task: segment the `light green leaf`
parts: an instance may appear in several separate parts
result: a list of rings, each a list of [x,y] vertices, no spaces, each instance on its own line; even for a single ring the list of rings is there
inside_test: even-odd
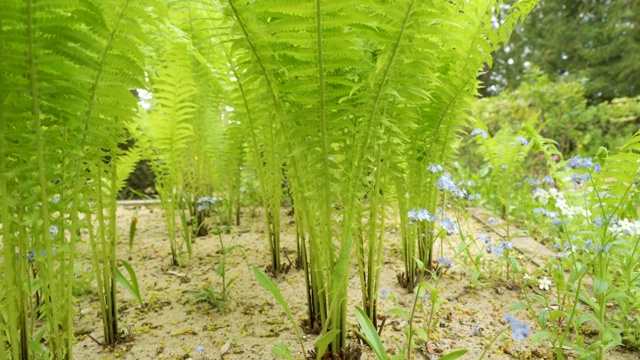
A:
[[[334,338],[341,331],[338,329],[333,329],[325,333],[314,343],[316,348],[317,348],[317,352],[318,358],[321,358],[325,352],[328,346],[333,340]]]
[[[609,283],[607,279],[596,276],[595,278],[594,276],[594,290],[596,295],[598,295],[603,293],[608,290],[609,284]]]
[[[447,354],[440,358],[440,360],[454,360],[459,358],[465,355],[468,351],[469,350],[463,349],[459,350],[456,350]]]
[[[287,303],[278,288],[276,284],[263,273],[256,267],[254,265],[253,269],[254,275],[259,283],[273,295],[276,300],[284,310],[288,318],[293,326],[299,341],[303,354],[303,355],[306,360],[306,351],[303,344],[302,339],[301,333],[298,325],[289,308]]]
[[[531,342],[534,343],[539,343],[547,339],[552,337],[553,335],[551,332],[547,331],[541,331],[539,332],[538,332],[531,337]]]
[[[509,312],[511,312],[523,309],[527,309],[528,307],[528,305],[524,303],[518,302],[513,304],[509,307]]]
[[[273,356],[279,359],[290,360],[294,360],[294,358],[290,350],[286,344],[282,343],[281,343],[272,348],[271,352]]]
[[[364,338],[367,343],[371,348],[376,356],[378,360],[387,360],[388,358],[385,350],[381,340],[374,326],[371,321],[366,314],[364,310],[359,307],[356,307],[356,316],[359,323],[364,333]]]
[[[389,312],[398,316],[408,321],[409,319],[410,321],[410,316],[407,312],[400,308],[397,307],[392,309]]]
[[[133,216],[130,224],[129,235],[129,244],[128,242],[129,247],[129,251],[131,251],[137,229],[137,211],[136,209]]]
[[[116,266],[116,280],[133,296],[134,296],[140,305],[141,306],[145,306],[141,296],[137,279],[135,272],[131,265],[127,262],[121,259],[120,261],[127,271],[131,280],[131,281],[127,280]]]

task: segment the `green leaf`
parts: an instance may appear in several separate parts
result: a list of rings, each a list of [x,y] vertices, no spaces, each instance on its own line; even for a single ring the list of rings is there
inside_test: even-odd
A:
[[[191,256],[193,248],[192,250],[191,231],[191,226],[188,225],[188,223],[184,209],[180,209],[179,213],[183,230],[184,242],[187,248],[187,252],[189,256]]]
[[[123,154],[117,157],[117,162],[116,170],[117,174],[116,191],[122,190],[126,184],[126,180],[128,179],[130,175],[135,169],[136,165],[140,160],[142,156],[142,150],[138,147],[131,148]]]
[[[584,313],[577,318],[577,325],[578,327],[582,325],[584,323],[590,321],[592,322],[599,327],[602,325],[600,321],[597,316],[591,313]]]
[[[544,330],[547,326],[547,320],[549,317],[549,311],[545,309],[540,311],[538,317],[538,323]]]
[[[410,320],[410,316],[407,312],[402,309],[398,307],[397,307],[390,310],[388,312],[396,315],[408,321]]]
[[[221,261],[220,263],[216,265],[214,269],[216,273],[220,276],[222,276],[225,270],[224,264]]]
[[[528,307],[528,305],[524,303],[518,302],[513,304],[509,307],[509,312],[511,312],[523,309],[527,309]]]
[[[340,329],[333,329],[323,334],[322,335],[314,344],[317,349],[317,354],[319,360],[324,354],[328,346],[333,340],[335,336],[336,336],[340,333]]]
[[[371,348],[376,356],[378,360],[387,360],[388,358],[385,350],[381,340],[374,326],[369,318],[366,314],[364,310],[359,307],[356,307],[356,316],[359,323],[364,333],[364,339]]]
[[[303,354],[306,354],[299,327],[289,308],[287,303],[278,288],[276,284],[263,273],[256,267],[254,265],[253,269],[254,275],[259,283],[273,295],[276,300],[284,310],[288,318],[293,326],[297,336],[302,349]]]
[[[127,271],[131,280],[131,281],[127,280],[116,266],[116,280],[133,296],[134,296],[140,305],[140,306],[144,307],[144,303],[141,296],[137,279],[135,272],[131,265],[127,262],[121,259],[120,261]]]
[[[294,358],[290,350],[286,344],[282,343],[281,343],[273,347],[271,351],[272,355],[278,359],[290,360],[294,360]]]
[[[225,248],[223,252],[225,255],[231,252],[237,248],[242,248],[242,245],[237,244]]]
[[[133,216],[130,224],[129,235],[129,241],[128,245],[129,247],[129,251],[131,251],[137,229],[137,211],[136,209]]]
[[[608,290],[609,284],[609,283],[607,279],[596,276],[595,278],[594,276],[594,290],[596,295],[598,295],[603,293]]]
[[[237,278],[238,277],[233,277],[235,278],[232,278],[228,281],[226,285],[227,291],[228,293],[230,286],[234,283]]]
[[[466,354],[469,351],[465,349],[460,349],[462,350],[456,350],[447,354],[440,358],[440,360],[454,360],[459,358]]]
[[[539,332],[538,332],[531,337],[531,342],[534,343],[539,343],[549,338],[553,337],[553,333],[552,333],[548,331],[541,331]]]

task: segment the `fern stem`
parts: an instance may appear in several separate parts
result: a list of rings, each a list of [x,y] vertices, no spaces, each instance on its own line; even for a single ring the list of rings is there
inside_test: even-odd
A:
[[[280,239],[279,228],[280,215],[279,213],[280,205],[279,201],[275,201],[280,197],[275,197],[272,192],[267,199],[268,201],[265,205],[265,209],[267,220],[267,229],[271,251],[274,274],[280,271],[281,266],[279,252],[279,237]],[[250,35],[246,24],[243,20],[238,10],[232,0],[227,0],[230,6],[248,44],[260,68],[267,86],[269,95],[271,98],[275,111],[271,119],[276,120],[277,115],[280,111],[279,103],[270,77],[265,64]],[[269,126],[269,133],[272,146],[275,142],[274,126],[276,126],[278,121],[273,121]],[[273,149],[267,149],[269,152],[270,167],[276,166],[273,154]],[[280,188],[279,182],[274,182],[267,185]],[[268,189],[265,187],[262,191],[278,191],[273,189]],[[261,166],[261,164],[256,165]]]
[[[0,342],[10,341],[8,343],[20,345],[10,347],[9,358],[22,359],[28,358],[28,343],[31,332],[28,328],[26,317],[26,300],[28,296],[24,292],[20,279],[26,271],[20,260],[15,258],[15,251],[5,251],[3,253],[3,261],[4,282],[6,298],[12,299],[2,301],[2,305],[7,307],[7,320],[1,319],[0,327],[8,330],[0,336]],[[21,249],[19,253],[24,254],[25,246],[15,241],[15,237],[11,229],[10,213],[7,190],[7,183],[6,144],[5,140],[6,128],[6,120],[4,113],[0,110],[0,223],[3,224],[1,232],[4,245],[6,249]],[[0,351],[0,359],[7,359],[4,347]],[[3,53],[3,42],[0,42],[0,53]],[[15,264],[17,259],[19,266],[15,268],[9,264]],[[2,31],[2,19],[0,19],[0,34]],[[1,99],[0,104],[6,99],[6,95]]]
[[[32,0],[27,0],[26,5],[27,34],[28,76],[30,88],[31,102],[31,110],[34,122],[34,129],[36,137],[36,156],[42,215],[42,227],[38,234],[44,242],[46,252],[49,256],[45,258],[46,266],[42,269],[46,269],[42,274],[45,281],[51,281],[48,286],[43,286],[44,303],[47,314],[48,336],[48,344],[55,357],[63,359],[66,352],[60,346],[60,339],[58,333],[58,321],[57,304],[53,304],[52,288],[55,283],[53,270],[54,266],[52,252],[52,243],[51,238],[48,234],[50,226],[50,218],[44,156],[45,146],[41,120],[37,70],[36,63],[34,11]],[[23,356],[29,353],[24,351]],[[24,348],[28,344],[22,344]]]
[[[322,156],[321,162],[323,177],[323,181],[322,186],[323,190],[322,211],[322,220],[324,240],[327,242],[323,244],[323,249],[326,253],[328,261],[332,264],[334,260],[331,242],[331,211],[330,188],[330,175],[328,165],[329,160],[328,143],[328,137],[326,111],[324,54],[323,47],[323,34],[322,1],[316,0],[316,28],[317,56],[318,90],[318,100],[319,104],[318,114],[318,118],[320,125],[320,129]]]

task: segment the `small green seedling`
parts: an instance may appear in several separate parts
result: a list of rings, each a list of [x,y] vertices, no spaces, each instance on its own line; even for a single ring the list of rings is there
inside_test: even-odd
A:
[[[116,266],[116,280],[137,300],[141,307],[144,307],[145,305],[142,299],[137,279],[137,277],[133,268],[129,263],[123,260],[119,260],[124,267],[129,275],[130,280],[127,280],[119,269]]]
[[[221,291],[217,291],[210,287],[204,289],[197,295],[197,301],[202,302],[206,302],[219,309],[223,309],[226,305],[230,290],[231,285],[235,282],[236,278],[232,278],[227,281],[226,270],[226,257],[229,253],[238,248],[242,249],[242,245],[233,245],[226,248],[222,238],[222,234],[228,232],[230,228],[227,226],[213,228],[210,232],[218,237],[220,245],[220,254],[218,257],[219,262],[214,268],[215,272],[221,277],[222,283],[222,287]]]

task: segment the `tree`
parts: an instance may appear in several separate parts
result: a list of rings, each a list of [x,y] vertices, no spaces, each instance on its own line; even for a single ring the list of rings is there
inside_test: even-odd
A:
[[[616,97],[640,95],[640,22],[637,15],[640,10],[640,0],[543,0],[521,27],[516,29],[508,45],[495,54],[495,60],[490,76],[490,82],[485,82],[488,94],[494,94],[504,88],[515,89],[520,83],[524,68],[533,65],[539,66],[542,70],[556,78],[567,77],[574,79],[586,79],[585,88],[585,95],[591,103],[606,101]],[[502,18],[501,12],[496,18]]]

